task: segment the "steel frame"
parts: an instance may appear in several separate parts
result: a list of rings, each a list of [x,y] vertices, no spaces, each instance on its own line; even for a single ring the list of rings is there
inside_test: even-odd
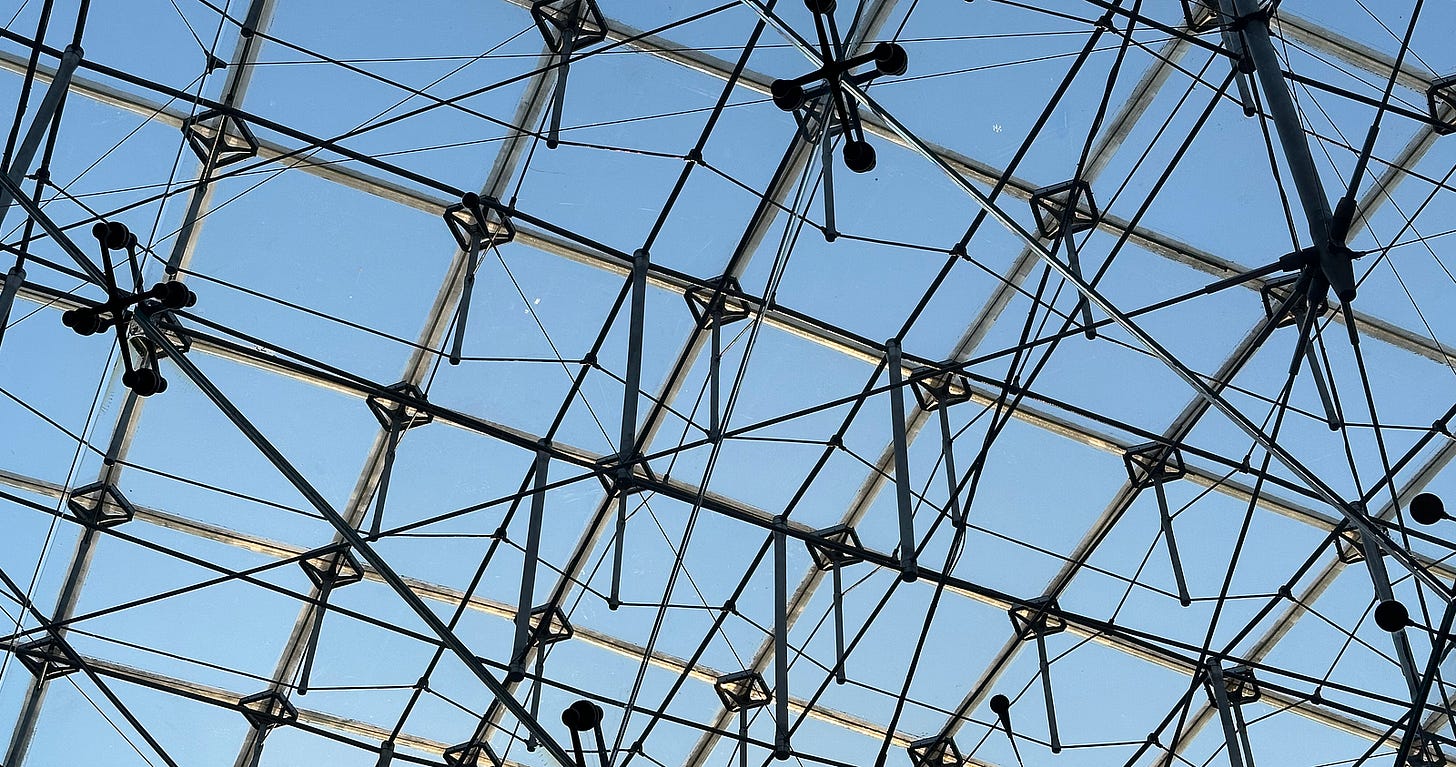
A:
[[[822,325],[806,317],[760,301],[755,305],[767,324],[811,338],[817,342],[868,361],[880,359],[879,345]],[[438,211],[445,201],[415,192],[404,186],[330,163],[292,158],[284,161],[294,167],[425,210]],[[1166,237],[1136,228],[1115,218],[1107,218],[1099,225],[1114,233],[1130,233],[1133,241],[1156,253],[1223,277],[1239,270],[1239,266]],[[1282,13],[1283,31],[1291,36],[1374,72],[1388,71],[1394,63],[1376,52]],[[542,250],[620,273],[628,271],[621,254],[597,251],[551,233],[523,229],[522,241]],[[638,31],[613,23],[613,40],[635,38],[633,46],[718,77],[726,77],[732,68],[711,57],[675,49],[669,41],[640,36]],[[1028,248],[1006,279],[1006,286],[988,303],[957,349],[956,360],[970,353],[1011,295],[1011,289],[1025,277],[1035,247]],[[1451,354],[1415,333],[1363,316],[1358,322],[1360,331],[1436,361],[1451,362]],[[143,519],[237,545],[248,545],[276,556],[287,556],[288,546],[247,539],[236,533],[188,522],[182,517],[146,509]],[[420,346],[433,347],[444,333],[450,307],[458,298],[462,253],[456,252],[422,338]],[[180,121],[182,116],[127,93],[76,77],[70,87],[75,92],[140,113],[155,110],[163,121]],[[202,350],[234,357],[331,388],[342,388],[342,384],[301,367],[288,367],[261,355],[251,355],[225,342],[205,343]],[[1121,450],[1119,442],[1051,415],[1031,409],[1016,414],[1036,424],[1106,449]],[[382,448],[382,434],[371,453],[344,518],[352,522],[364,511],[377,480]],[[44,682],[33,686],[26,712],[17,724],[6,763],[22,763],[27,741],[44,694]],[[777,212],[772,205],[761,206],[738,253],[730,263],[729,273],[740,270],[755,250]],[[527,133],[519,131],[500,154],[485,186],[489,194],[510,177]],[[185,263],[195,242],[195,229],[189,225],[206,206],[210,187],[204,183],[191,192],[189,224],[176,246],[174,257]],[[992,181],[1001,174],[939,147],[928,147],[928,153],[945,160],[953,171],[981,181]],[[845,518],[850,521],[865,510],[894,464],[887,454],[867,480]],[[1379,189],[1394,185],[1404,176],[1398,170],[1415,161],[1429,147],[1435,132],[1427,131],[1417,138],[1387,171]],[[681,383],[677,375],[654,401],[653,411],[636,442],[646,448]],[[1256,502],[1326,529],[1334,529],[1336,520],[1307,508],[1262,496]],[[114,457],[124,456],[140,407],[129,404],[114,431],[108,453]],[[1365,737],[1383,738],[1383,732],[1307,706],[1299,706],[1296,710]],[[651,285],[680,292],[704,281],[655,267],[648,278]],[[92,662],[109,675],[134,681],[150,679],[154,686],[168,683],[191,689],[180,680],[166,680],[143,671],[123,669],[98,658]],[[1402,491],[1409,497],[1452,458],[1453,448],[1445,445]],[[803,171],[803,148],[787,161],[768,199],[776,204],[788,190],[790,181]],[[310,711],[306,721],[361,735],[380,737],[378,728],[343,721]],[[275,677],[280,680],[287,678],[295,661],[300,631],[314,607],[310,601],[305,607]],[[1291,609],[1257,645],[1257,655],[1248,659],[1257,662],[1275,644],[1300,613]],[[796,702],[795,708],[854,729],[875,732],[874,726],[844,715]],[[1177,442],[1206,409],[1207,403],[1190,405],[1165,436]],[[85,577],[88,545],[85,538],[74,559],[65,591],[73,594]],[[1131,101],[1102,146],[1111,153],[1139,110]],[[4,474],[0,482],[61,498],[64,490],[23,478]],[[1144,105],[1161,84],[1162,63],[1146,74],[1136,103]],[[912,136],[898,135],[893,123],[871,120],[867,122],[870,131],[903,144],[916,144]],[[517,112],[516,126],[531,125],[542,106],[542,100],[529,95]],[[1304,595],[1309,601],[1317,597],[1340,570],[1339,562],[1331,563]],[[720,721],[704,735],[691,762],[696,767],[707,755],[722,728]],[[20,292],[26,299],[54,302],[57,291],[28,283]],[[705,680],[717,672],[697,666],[671,665],[671,660],[654,653],[653,660]],[[812,573],[794,593],[795,614],[807,601],[819,580]],[[625,645],[602,634],[590,638],[623,653],[641,657],[647,649]],[[679,371],[700,353],[703,336],[697,333],[680,355]],[[190,696],[215,702],[226,700],[230,706],[237,696],[218,690],[203,691],[200,687]],[[744,71],[740,84],[766,93],[767,77]],[[763,524],[771,524],[771,514],[740,508],[723,498],[722,504],[740,515],[754,516]],[[423,353],[414,354],[403,379],[416,381],[423,366]],[[509,618],[515,611],[507,605],[477,606],[474,598],[470,605]],[[1017,603],[966,590],[966,594],[1003,608]],[[551,70],[544,71],[528,94],[548,92]],[[265,26],[270,0],[255,0],[252,11]],[[882,3],[871,16],[870,30],[887,17],[891,3]],[[444,588],[419,584],[431,597],[459,601],[460,595],[446,596]],[[1401,70],[1401,85],[1423,84],[1421,72]],[[1029,195],[1032,185],[1013,179],[1007,192],[1019,196]],[[589,530],[578,545],[581,552],[588,552],[595,546],[597,533]],[[241,45],[230,72],[245,72],[246,47]],[[1109,521],[1122,512],[1113,510],[1124,504],[1125,488],[1103,516]],[[911,438],[924,421],[924,413],[916,412],[906,430]],[[75,596],[63,600],[55,618],[66,620]],[[949,726],[958,726],[964,713],[976,705],[969,697]],[[1112,640],[1113,646],[1140,657],[1149,651],[1136,645],[1122,647]],[[283,156],[288,150],[265,144],[262,156]],[[24,62],[6,54],[0,64],[14,70]],[[994,401],[997,392],[981,389],[976,393],[982,403]],[[1379,203],[1379,195],[1372,195],[1361,209],[1365,216]],[[680,487],[677,494],[689,499],[700,495],[698,488]],[[1171,60],[1182,47],[1182,40],[1170,44],[1164,55]],[[440,744],[415,740],[408,744],[426,750],[440,748]],[[1209,718],[1207,708],[1194,717],[1194,730]],[[1108,635],[1084,628],[1085,634],[1099,641],[1108,641]],[[767,645],[755,657],[755,667],[769,659]],[[1211,485],[1217,474],[1194,471]],[[102,478],[114,478],[115,467],[108,467]],[[560,593],[572,578],[568,574],[557,589]],[[1169,660],[1155,655],[1147,659],[1168,664]],[[1387,518],[1393,509],[1388,507],[1376,517]],[[976,689],[989,688],[991,682],[984,680]],[[246,743],[239,757],[239,764],[249,749]],[[894,739],[908,743],[908,736],[896,735]],[[1238,351],[1224,366],[1235,364]],[[1064,573],[1068,578],[1076,572],[1074,567]],[[1242,497],[1253,497],[1245,487]],[[521,435],[520,440],[531,440],[531,435]],[[1283,699],[1291,704],[1298,699],[1290,697]],[[1230,491],[1233,486],[1220,486],[1221,490]],[[1213,380],[1224,379],[1221,371]],[[357,387],[349,393],[361,394]],[[1191,667],[1178,669],[1191,673]],[[381,577],[372,570],[370,577]]]

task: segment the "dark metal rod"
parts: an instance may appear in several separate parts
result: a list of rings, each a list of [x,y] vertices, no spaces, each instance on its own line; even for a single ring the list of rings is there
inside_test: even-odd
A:
[[[457,309],[453,341],[449,359],[450,365],[459,365],[462,360],[467,320],[475,281],[475,274],[479,266],[481,244],[479,233],[471,232],[467,260],[467,265]],[[478,225],[483,228],[487,225],[484,221],[478,221]]]
[[[899,553],[901,576],[906,582],[914,582],[918,577],[916,555],[916,540],[913,525],[912,489],[908,469],[908,448],[905,424],[906,419],[901,348],[898,338],[886,341],[887,363],[890,381],[889,391],[892,415],[892,429],[895,460],[895,479],[900,536]]]
[[[198,387],[201,391],[335,529],[348,546],[367,560],[385,582],[487,688],[518,721],[543,744],[556,762],[563,767],[571,767],[571,758],[542,725],[521,705],[447,625],[410,588],[387,561],[332,506],[328,501],[192,362],[176,348],[148,314],[139,311],[136,315],[138,325],[149,338],[168,354],[179,370]]]
[[[395,410],[386,433],[386,450],[378,483],[376,489],[375,508],[370,527],[371,537],[378,538],[382,528],[382,522],[393,465],[395,461],[398,442],[402,437],[402,431],[407,426],[402,422],[403,408]]]
[[[327,602],[332,590],[331,586],[325,585],[319,589],[319,603],[313,606],[313,618],[309,636],[300,670],[299,681],[296,688],[298,694],[303,696],[307,694],[324,618],[327,612]]]
[[[787,520],[780,515],[774,518],[773,540],[774,544],[774,603],[775,687],[774,692],[776,705],[774,755],[778,759],[788,759],[791,753],[789,738],[789,694],[788,685],[789,655],[787,634],[789,629],[787,610]]]
[[[1050,666],[1045,639],[1045,635],[1039,633],[1036,638],[1039,665],[1049,733],[1049,742],[1052,753],[1060,753],[1062,749],[1057,722],[1054,700],[1050,675]]]
[[[948,414],[948,405],[942,401],[938,407],[942,438],[942,450],[948,487],[948,506],[953,527],[958,530],[963,530],[966,524],[966,514],[959,500],[958,493],[958,475],[954,460],[953,434]],[[947,378],[947,388],[949,385],[949,378]]]
[[[525,661],[530,640],[529,622],[534,603],[534,591],[540,548],[541,531],[544,513],[544,505],[550,454],[543,449],[537,452],[535,461],[533,494],[531,500],[518,606],[515,617],[515,635],[509,677],[523,678]],[[551,617],[548,613],[540,618],[543,631],[548,628]]]
[[[1190,605],[1191,601],[1175,537],[1170,510],[1162,482],[1156,482],[1154,486],[1158,504],[1162,531],[1168,551],[1180,602],[1185,608]]]
[[[629,278],[631,285],[629,316],[629,332],[619,449],[617,456],[618,470],[618,506],[611,586],[608,603],[609,609],[616,610],[621,604],[621,579],[623,567],[627,515],[626,484],[631,481],[636,454],[636,431],[641,382],[647,274],[650,264],[650,254],[644,249],[638,249],[633,255],[632,267]]]
[[[842,685],[847,682],[845,667],[845,635],[843,615],[843,598],[841,568],[837,563],[832,569],[833,593],[833,614],[835,637],[836,662],[835,669],[835,683]]]
[[[1218,661],[1215,659],[1210,661],[1207,667],[1211,691],[1223,728],[1231,767],[1253,767],[1244,764],[1242,750],[1238,737],[1236,724],[1228,696],[1223,673]]]
[[[17,188],[28,171],[34,156],[45,136],[64,96],[67,92],[74,72],[81,60],[82,50],[73,44],[65,49],[53,78],[25,136],[6,171],[6,176]],[[0,225],[11,205],[13,193],[8,186],[0,189]]]

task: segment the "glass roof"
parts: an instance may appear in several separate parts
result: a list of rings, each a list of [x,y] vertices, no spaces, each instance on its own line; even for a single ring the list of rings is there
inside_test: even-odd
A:
[[[1456,212],[1456,4],[1346,0],[825,1],[363,0],[345,5],[294,0],[0,0],[0,104],[12,105],[0,183],[0,515],[1,764],[673,767],[884,767],[1444,764],[1456,751],[1449,662],[1456,544],[1440,498],[1451,496],[1456,370],[1451,239]]]

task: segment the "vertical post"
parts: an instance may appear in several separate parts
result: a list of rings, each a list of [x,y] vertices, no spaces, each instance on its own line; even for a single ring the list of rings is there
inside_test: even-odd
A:
[[[323,622],[327,609],[327,603],[332,591],[332,581],[327,581],[319,588],[319,603],[313,607],[314,614],[309,637],[301,667],[297,691],[298,695],[306,695],[308,691],[311,673],[316,654]]]
[[[1162,532],[1168,551],[1180,602],[1182,606],[1186,607],[1190,605],[1191,601],[1175,537],[1171,515],[1162,481],[1155,481],[1154,485],[1159,509]],[[1163,469],[1163,462],[1160,461],[1154,472],[1161,473]]]
[[[580,11],[581,0],[573,0],[566,27],[562,31],[562,48],[559,59],[556,87],[553,96],[552,116],[546,143],[549,149],[555,149],[559,144],[559,136],[569,69]]]
[[[1251,744],[1248,734],[1247,724],[1243,715],[1241,705],[1233,705],[1233,713],[1239,736],[1240,745],[1244,758],[1246,767],[1254,767],[1255,762],[1253,757]]]
[[[1044,633],[1037,633],[1036,641],[1049,733],[1049,742],[1051,750],[1054,754],[1061,752],[1062,746],[1060,741],[1050,675],[1049,661]]]
[[[830,243],[838,238],[836,219],[832,170],[834,163],[832,148],[830,125],[834,114],[827,101],[823,105],[823,112],[820,141],[821,159],[824,191],[825,239]]]
[[[899,518],[901,579],[907,582],[914,582],[918,577],[915,536],[913,528],[911,487],[908,469],[908,448],[905,427],[906,414],[900,342],[895,338],[886,342],[887,362],[889,374],[893,441],[895,460],[895,479]]]
[[[1216,659],[1209,662],[1206,668],[1209,676],[1209,683],[1214,702],[1219,714],[1224,732],[1231,767],[1253,767],[1244,763],[1242,748],[1237,732],[1237,726],[1229,699],[1223,673],[1219,663]]]
[[[548,442],[542,439],[536,453],[533,475],[533,494],[531,500],[518,609],[515,618],[515,632],[512,657],[508,677],[518,680],[524,677],[524,665],[530,641],[529,630],[530,615],[534,605],[534,592],[544,511],[545,490],[549,466]],[[550,620],[551,615],[547,614],[541,620]]]
[[[475,274],[478,268],[481,248],[480,233],[474,231],[470,232],[470,242],[467,257],[467,265],[457,311],[454,336],[449,361],[451,365],[459,365],[462,360],[466,326],[475,280]],[[483,229],[487,224],[483,219],[476,223]]]
[[[379,481],[376,490],[376,506],[370,527],[371,537],[377,538],[381,532],[384,509],[398,443],[406,426],[403,422],[403,406],[392,412],[386,435],[386,451]]]
[[[1310,371],[1323,407],[1327,424],[1331,431],[1339,431],[1342,419],[1336,407],[1312,343],[1306,346],[1305,353]]]
[[[843,686],[847,681],[845,668],[844,629],[842,599],[842,586],[841,567],[837,562],[832,569],[833,591],[833,615],[835,635],[836,662],[835,671],[835,683]]]
[[[966,525],[966,515],[960,504],[958,496],[957,473],[954,461],[952,431],[948,413],[948,404],[942,401],[937,409],[942,433],[942,446],[948,490],[948,504],[951,515],[952,526],[957,530],[963,530]],[[947,378],[947,388],[949,385],[949,378]]]
[[[1221,35],[1225,45],[1234,56],[1233,67],[1242,74],[1248,74],[1248,57],[1241,37],[1231,24],[1235,16],[1233,0],[1217,0],[1218,10],[1220,17]],[[1245,76],[1236,76],[1235,80],[1243,110],[1247,117],[1254,117],[1257,113],[1252,96],[1250,84]]]
[[[529,714],[536,721],[540,721],[540,710],[542,687],[544,678],[544,668],[545,652],[537,652],[534,667],[535,677],[529,702]],[[535,733],[531,733],[527,742],[528,751],[535,751],[541,742]]]
[[[608,601],[609,610],[620,607],[621,582],[624,554],[627,514],[627,488],[632,478],[636,451],[636,438],[638,402],[640,392],[645,312],[646,278],[650,262],[648,250],[638,249],[634,254],[630,280],[629,336],[623,410],[617,459],[617,482],[618,504],[611,588]]]
[[[708,437],[711,442],[716,443],[721,439],[720,404],[721,348],[721,327],[723,319],[723,311],[719,309],[715,311],[710,310],[709,316],[711,323],[711,341],[712,347],[710,359],[709,381],[710,387],[710,420]]]
[[[775,700],[776,704],[774,757],[781,760],[787,760],[791,754],[788,732],[789,722],[789,709],[788,670],[789,666],[787,632],[789,628],[787,614],[787,520],[781,515],[773,519],[774,567],[774,637],[776,668],[775,673]]]
[[[748,741],[748,728],[749,724],[747,707],[741,707],[739,710],[739,742],[738,746],[739,758],[739,767],[748,767],[748,757],[747,753]]]

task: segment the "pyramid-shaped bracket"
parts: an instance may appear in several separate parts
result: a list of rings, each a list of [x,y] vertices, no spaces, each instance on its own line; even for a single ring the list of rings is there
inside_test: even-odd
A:
[[[1155,442],[1150,442],[1130,447],[1124,452],[1124,461],[1130,483],[1139,490],[1179,479],[1186,474],[1186,467],[1178,447]]]
[[[446,767],[500,767],[500,762],[487,744],[483,742],[473,741],[451,746],[443,751],[442,756]]]
[[[1414,734],[1412,741],[1412,746],[1406,762],[1408,767],[1445,767],[1448,763],[1436,739],[1427,732],[1421,731]]]
[[[616,454],[602,458],[595,462],[597,469],[596,476],[610,497],[616,497],[622,494],[632,494],[656,491],[659,480],[648,464],[644,461],[633,462],[634,468],[640,468],[645,477],[639,476],[635,470],[624,479],[619,476],[621,465]]]
[[[1288,299],[1301,275],[1291,274],[1266,281],[1260,288],[1260,294],[1266,317],[1273,318]],[[1308,302],[1308,297],[1301,296],[1294,301],[1275,322],[1276,327],[1287,327],[1296,325]],[[1318,314],[1323,317],[1330,309],[1325,298],[1321,297],[1318,303]]]
[[[161,308],[160,302],[148,301],[143,303],[155,305],[141,307],[150,311],[151,320],[172,346],[185,354],[191,350],[191,339],[172,310]],[[127,342],[135,353],[143,357],[165,358],[167,354],[166,350],[151,340],[145,333],[138,322],[133,318],[128,321],[126,333]]]
[[[827,83],[821,82],[804,90],[804,102],[793,110],[793,116],[800,129],[800,134],[806,143],[816,144],[820,141],[823,129],[828,126],[830,139],[843,134],[845,126],[841,124],[831,104]],[[852,91],[844,90],[844,95],[850,100],[849,109],[857,109],[857,103],[853,98]]]
[[[1438,134],[1444,135],[1456,133],[1456,73],[1434,80],[1428,88],[1426,94],[1433,127]]]
[[[1354,528],[1345,528],[1335,538],[1336,553],[1339,561],[1347,565],[1358,564],[1366,559],[1362,545],[1360,532]]]
[[[1237,666],[1224,669],[1222,674],[1226,692],[1231,705],[1239,706],[1259,700],[1263,694],[1251,668],[1244,666]]]
[[[1042,597],[1028,601],[1025,605],[1017,606],[1008,611],[1015,632],[1022,641],[1027,641],[1061,632],[1067,628],[1066,620],[1060,615],[1060,609],[1055,599],[1048,597]]]
[[[552,644],[570,639],[574,634],[574,629],[558,605],[548,604],[533,608],[528,619],[528,628],[532,644],[538,647]]]
[[[1031,194],[1030,203],[1041,237],[1053,240],[1063,236],[1063,219],[1067,217],[1068,207],[1074,207],[1067,222],[1066,233],[1075,234],[1092,229],[1100,218],[1089,182],[1079,179],[1074,179],[1037,189]]]
[[[444,211],[443,216],[448,228],[462,251],[468,251],[473,237],[478,238],[482,251],[514,241],[516,230],[503,206],[494,198],[480,197],[478,206],[468,206],[463,202],[449,206]],[[485,226],[480,225],[483,217]]]
[[[914,767],[960,767],[967,762],[952,737],[933,736],[912,742],[907,748],[910,759]]]
[[[79,670],[79,665],[65,650],[61,643],[54,638],[49,636],[14,647],[13,653],[31,673],[43,681],[48,681],[65,676]]]
[[[1195,34],[1202,34],[1217,30],[1221,27],[1221,12],[1217,0],[1181,0],[1184,17],[1187,30]]]
[[[135,509],[116,486],[109,483],[98,482],[73,490],[66,503],[67,507],[78,520],[89,526],[99,528],[107,528],[119,525],[129,521],[135,517]]]
[[[211,156],[211,167],[219,168],[251,158],[258,154],[260,144],[246,123],[230,112],[213,109],[202,112],[183,121],[182,130],[189,145],[196,155],[206,163]]]
[[[572,49],[578,49],[605,40],[608,28],[606,20],[596,0],[536,0],[531,7],[531,13],[548,47],[557,54],[564,49],[568,40]]]
[[[721,327],[747,319],[751,312],[743,291],[737,279],[728,275],[710,279],[700,286],[694,286],[684,291],[684,298],[697,326],[702,329],[710,329],[716,325]]]
[[[913,378],[912,388],[922,410],[930,413],[939,409],[970,401],[972,397],[969,379],[961,372],[950,370],[942,370],[931,376]]]
[[[714,689],[728,712],[735,712],[757,708],[768,704],[772,699],[772,693],[762,675],[756,671],[749,669],[718,677],[714,683]]]
[[[294,724],[298,718],[297,709],[277,690],[267,690],[241,698],[237,706],[244,717],[256,730],[265,731],[280,725]]]
[[[408,430],[430,423],[434,417],[428,412],[386,396],[376,394],[367,398],[366,404],[384,429]],[[385,387],[385,391],[418,401],[426,401],[426,397],[417,385],[406,382],[401,382]]]
[[[817,530],[811,539],[806,540],[806,546],[818,569],[826,571],[862,562],[864,557],[859,553],[864,548],[853,527],[844,523]],[[851,550],[847,551],[842,549],[824,545],[824,543],[836,544]]]
[[[320,589],[334,589],[360,582],[363,578],[363,569],[349,549],[345,548],[315,555],[299,561],[299,564],[314,586]]]

